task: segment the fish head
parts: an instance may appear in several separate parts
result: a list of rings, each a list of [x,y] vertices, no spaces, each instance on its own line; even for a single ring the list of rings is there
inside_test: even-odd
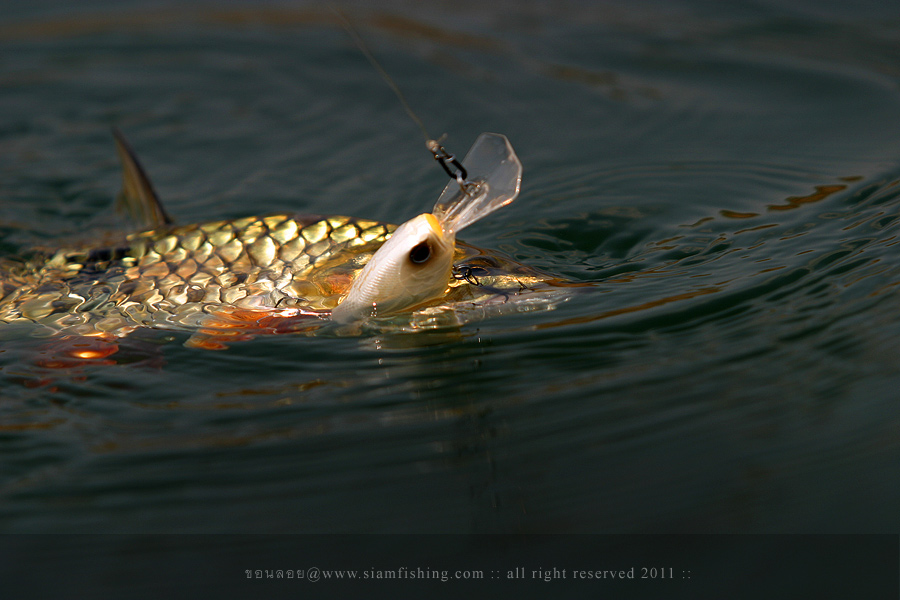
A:
[[[444,230],[439,220],[432,214],[426,212],[399,226],[376,252],[355,279],[344,299],[332,311],[332,319],[337,322],[349,322],[365,318],[403,311],[443,295],[449,285],[455,248],[455,232]]]

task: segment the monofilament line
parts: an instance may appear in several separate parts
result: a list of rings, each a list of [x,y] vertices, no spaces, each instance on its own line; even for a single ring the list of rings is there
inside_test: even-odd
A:
[[[420,118],[415,113],[410,106],[399,88],[373,55],[371,53],[365,43],[343,11],[333,5],[332,8],[341,21],[344,28],[353,40],[359,49],[388,85],[393,91],[409,116],[420,129],[427,142],[433,141]]]

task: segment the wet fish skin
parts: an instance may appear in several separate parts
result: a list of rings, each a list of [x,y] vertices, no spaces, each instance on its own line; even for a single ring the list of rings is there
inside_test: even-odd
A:
[[[188,346],[222,350],[228,343],[263,333],[294,333],[317,330],[338,302],[367,262],[396,229],[395,225],[340,216],[325,217],[280,214],[153,229],[127,236],[121,243],[99,248],[62,249],[52,253],[42,253],[22,261],[0,260],[0,323],[33,323],[42,326],[47,333],[110,338],[126,336],[140,326],[193,332]],[[416,308],[400,320],[385,325],[391,331],[417,330],[460,325],[494,314],[549,308],[571,296],[580,286],[457,240],[453,274],[443,297]]]
[[[305,310],[327,312],[336,304],[353,276],[395,229],[392,225],[340,216],[327,217],[284,215],[250,217],[152,230],[129,235],[122,244],[105,248],[61,250],[50,256],[38,257],[0,274],[5,290],[11,290],[0,302],[0,322],[27,320],[81,336],[102,332],[121,336],[142,325],[196,326],[197,317],[220,305],[250,308],[282,308],[302,305]]]

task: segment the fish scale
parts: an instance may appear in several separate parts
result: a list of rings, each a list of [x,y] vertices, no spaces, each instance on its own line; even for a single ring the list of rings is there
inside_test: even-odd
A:
[[[172,325],[196,326],[198,317],[220,305],[251,308],[275,308],[299,306],[312,311],[327,311],[335,305],[353,277],[396,227],[392,225],[346,217],[322,217],[274,215],[219,221],[147,231],[128,236],[120,247],[89,250],[61,250],[49,257],[35,258],[3,275],[4,285],[15,289],[0,301],[0,322],[30,321],[79,335],[91,335],[99,332],[123,335],[140,326],[163,322]]]

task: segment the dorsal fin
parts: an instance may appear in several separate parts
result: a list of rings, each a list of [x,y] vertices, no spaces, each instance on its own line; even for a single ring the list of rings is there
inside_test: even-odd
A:
[[[164,225],[173,224],[172,220],[161,204],[148,177],[138,161],[133,151],[119,130],[113,126],[112,131],[122,165],[123,175],[123,188],[118,200],[118,208],[123,209],[138,226],[144,228],[154,228]]]

